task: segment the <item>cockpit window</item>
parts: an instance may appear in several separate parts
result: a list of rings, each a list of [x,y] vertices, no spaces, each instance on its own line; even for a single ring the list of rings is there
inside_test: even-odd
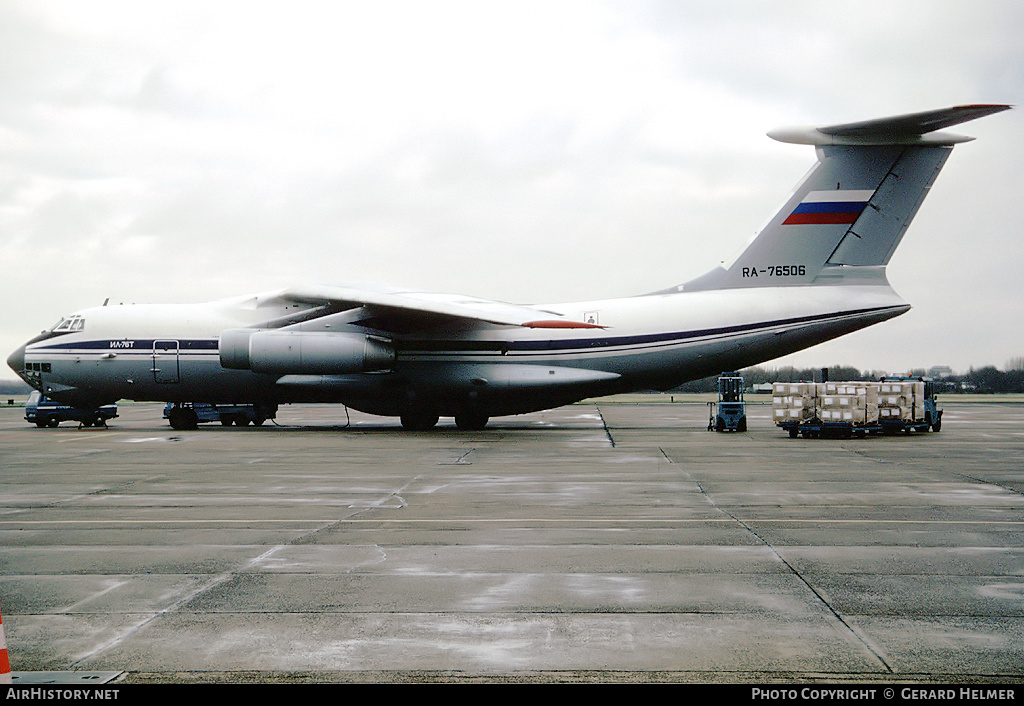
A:
[[[84,318],[78,315],[73,315],[63,319],[50,330],[55,333],[64,333],[84,330]]]

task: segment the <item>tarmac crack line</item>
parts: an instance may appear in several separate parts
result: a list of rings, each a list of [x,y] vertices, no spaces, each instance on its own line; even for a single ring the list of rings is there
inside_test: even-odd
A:
[[[1024,491],[1012,487],[992,480],[972,476],[968,474],[960,473],[956,473],[955,475],[983,485],[990,485],[1015,495],[1024,495]]]
[[[616,444],[610,429],[599,405],[595,405],[595,409],[596,409],[601,420],[602,425],[605,432],[608,438],[610,444],[612,448],[615,448]]]
[[[359,508],[344,517],[333,520],[315,529],[309,530],[246,561],[240,566],[219,574],[167,606],[151,614],[123,633],[79,657],[70,664],[72,669],[79,667],[86,661],[116,647],[139,633],[159,619],[176,612],[185,604],[223,584],[262,562],[284,548],[297,545],[320,533],[355,517],[363,512],[380,507],[390,499],[397,497],[404,507],[405,501],[400,497],[403,491],[423,476],[417,475],[409,480],[400,487],[392,491],[371,506]]]
[[[158,619],[175,612],[183,605],[201,595],[224,583],[250,567],[275,553],[292,542],[274,547],[244,563],[241,567],[221,573],[165,607],[153,613],[120,635],[97,647],[75,660],[71,665],[72,669],[79,667],[86,661],[99,655],[119,645],[139,633]]]
[[[716,503],[705,490],[698,479],[681,466],[673,461],[660,446],[659,450],[670,465],[674,466],[695,484],[706,500],[719,512],[729,517],[760,543],[764,545],[781,564],[786,567],[791,574],[805,586],[826,609],[854,638],[860,644],[876,659],[888,673],[895,673],[880,651],[847,621],[825,597],[804,577],[798,569],[783,557],[773,545],[746,522]]]
[[[353,512],[324,524],[323,526],[310,530],[281,546],[287,546],[302,543],[322,532],[341,526],[345,523],[352,521],[366,511],[384,508],[396,509],[407,506],[407,503],[402,496],[403,492],[414,483],[422,479],[423,475],[417,475],[406,481],[403,485],[388,493],[379,500],[375,502],[355,508]],[[385,504],[392,499],[397,499],[400,504],[396,506]]]
[[[472,461],[466,461],[465,459],[469,456],[474,453],[476,449],[471,449],[460,455],[457,459],[453,461],[439,462],[438,465],[472,465]]]

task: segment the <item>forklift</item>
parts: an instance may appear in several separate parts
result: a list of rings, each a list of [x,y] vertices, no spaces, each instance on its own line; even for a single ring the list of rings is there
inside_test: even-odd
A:
[[[744,390],[744,379],[738,372],[723,372],[718,379],[718,394],[717,411],[715,402],[709,402],[709,421],[708,430],[745,432],[747,428],[747,423],[743,398]]]

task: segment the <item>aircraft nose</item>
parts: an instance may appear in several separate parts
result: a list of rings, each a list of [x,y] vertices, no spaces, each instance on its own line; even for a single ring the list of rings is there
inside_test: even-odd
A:
[[[7,363],[20,377],[25,367],[25,353],[26,347],[23,345],[13,352],[7,359]]]

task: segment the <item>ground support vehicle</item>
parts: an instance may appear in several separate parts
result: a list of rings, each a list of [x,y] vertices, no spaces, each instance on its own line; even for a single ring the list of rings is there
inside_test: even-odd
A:
[[[940,432],[942,411],[938,406],[933,380],[922,378],[894,377],[882,377],[879,383],[879,410],[880,422],[884,433],[892,434],[911,431],[927,431]]]
[[[921,378],[884,378],[878,382],[800,383],[776,383],[773,389],[773,417],[777,426],[788,432],[791,438],[802,436],[806,438],[865,436],[871,434],[891,434],[940,430],[942,412],[937,405],[932,382]]]
[[[167,419],[172,427],[179,430],[194,429],[201,423],[218,422],[225,426],[235,425],[244,426],[251,424],[260,426],[268,419],[275,419],[278,406],[267,404],[222,404],[200,403],[169,403],[165,406],[163,416]]]
[[[711,408],[708,430],[745,432],[747,428],[747,422],[743,398],[744,388],[744,381],[741,375],[735,372],[727,372],[721,374],[718,379],[718,396],[717,409],[714,403],[708,403]]]
[[[25,420],[40,427],[57,427],[62,421],[78,421],[81,426],[106,426],[107,420],[118,416],[116,404],[110,404],[94,409],[82,409],[59,403],[44,396],[38,391],[32,391],[25,405]]]

